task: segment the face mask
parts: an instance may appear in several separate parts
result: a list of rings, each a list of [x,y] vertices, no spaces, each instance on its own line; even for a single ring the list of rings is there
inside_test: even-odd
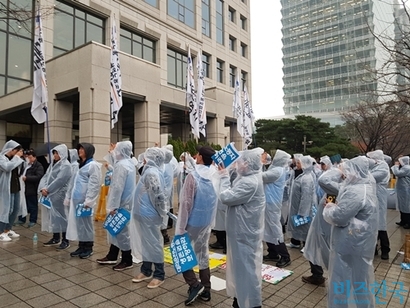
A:
[[[29,164],[30,164],[30,162],[29,158],[25,158],[26,163]]]

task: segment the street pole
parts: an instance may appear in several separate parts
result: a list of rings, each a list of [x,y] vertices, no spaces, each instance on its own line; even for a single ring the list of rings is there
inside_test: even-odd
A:
[[[305,155],[306,151],[306,135],[304,135],[303,138],[304,138],[303,141],[303,147],[304,145],[303,149],[304,148],[303,152]]]

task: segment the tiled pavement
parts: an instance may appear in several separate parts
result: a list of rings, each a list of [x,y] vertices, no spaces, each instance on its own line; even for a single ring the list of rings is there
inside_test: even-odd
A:
[[[166,264],[166,282],[157,289],[147,289],[145,283],[132,283],[131,278],[139,272],[139,265],[123,272],[114,272],[110,266],[102,266],[96,263],[96,259],[105,256],[108,248],[105,232],[101,227],[102,222],[96,222],[96,240],[93,256],[89,259],[70,258],[69,253],[77,248],[75,242],[68,251],[57,251],[52,247],[43,247],[42,243],[50,239],[50,235],[41,231],[38,225],[31,229],[16,226],[14,230],[21,234],[20,238],[7,243],[0,242],[0,307],[14,308],[19,307],[136,307],[146,308],[167,307],[184,307],[187,291],[187,287],[181,275],[176,275],[171,265]],[[297,249],[291,249],[292,264],[288,268],[295,273],[276,285],[263,282],[263,307],[327,307],[325,288],[304,284],[301,280],[301,275],[310,275],[309,264]],[[379,256],[375,257],[374,264],[376,272],[376,281],[380,283],[385,279],[388,289],[392,289],[392,282],[403,282],[406,292],[400,294],[404,295],[404,302],[400,303],[400,298],[394,298],[392,292],[387,292],[386,296],[380,295],[380,301],[387,302],[376,307],[410,307],[408,292],[410,283],[410,271],[401,270],[400,263],[403,257],[396,252],[403,246],[406,230],[396,227],[398,213],[393,210],[388,210],[388,231],[391,242],[390,260],[382,261]],[[191,307],[231,307],[232,299],[228,298],[224,290],[217,292],[213,291],[211,302],[202,302],[199,298]],[[226,273],[221,269],[216,269],[211,274],[224,279]],[[34,232],[38,232],[39,240],[37,246],[33,247],[32,237]]]

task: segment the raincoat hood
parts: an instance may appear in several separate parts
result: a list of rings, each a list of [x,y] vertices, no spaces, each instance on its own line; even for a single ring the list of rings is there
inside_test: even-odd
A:
[[[262,167],[261,156],[263,154],[264,150],[260,148],[254,148],[256,149],[241,151],[240,156],[237,161],[237,171],[239,175],[249,175],[254,174],[260,172]]]
[[[299,154],[295,153],[297,154],[293,154],[293,158],[296,160],[294,161],[299,160],[303,157],[303,154]]]
[[[362,183],[370,183],[369,163],[369,159],[363,156],[359,156],[348,161],[342,164],[342,171],[345,178],[344,183],[346,185]]]
[[[389,156],[384,154],[384,160],[389,166],[391,164],[392,160],[393,159]]]
[[[401,157],[398,159],[400,163],[401,166],[409,165],[409,163],[410,157],[408,156],[404,156],[402,157]]]
[[[114,156],[117,161],[119,160],[126,159],[130,159],[132,154],[132,143],[129,141],[120,141],[122,142],[117,142],[116,146],[114,150]]]
[[[305,171],[312,170],[313,168],[312,161],[312,157],[308,155],[300,158],[301,166],[302,166],[302,170]]]
[[[329,169],[332,167],[332,163],[329,156],[325,155],[326,156],[322,156],[320,159],[320,163],[322,163],[326,165],[328,170]]]
[[[164,164],[165,160],[165,153],[163,149],[156,147],[150,147],[152,148],[148,148],[144,154],[144,157],[146,161],[146,166],[153,166],[158,168],[162,168]]]
[[[291,155],[286,152],[279,149],[278,148],[272,161],[272,162],[271,166],[280,167],[284,167],[288,166],[289,161],[291,157]]]
[[[376,162],[379,161],[383,161],[384,159],[384,155],[382,150],[374,150],[376,151],[369,152],[366,154],[367,156],[368,157],[376,161]]]
[[[173,152],[168,149],[169,148],[163,147],[162,149],[165,155],[164,165],[165,164],[171,163],[169,162],[171,161],[173,156]]]
[[[79,158],[78,153],[76,149],[69,149],[69,151],[70,159],[71,163],[77,162]]]
[[[10,140],[6,142],[2,149],[1,154],[3,155],[17,147],[21,146],[20,144],[13,140]]]
[[[51,152],[56,151],[60,157],[60,161],[67,160],[68,156],[68,149],[66,145],[65,144],[61,144],[57,146],[53,148],[52,148]]]

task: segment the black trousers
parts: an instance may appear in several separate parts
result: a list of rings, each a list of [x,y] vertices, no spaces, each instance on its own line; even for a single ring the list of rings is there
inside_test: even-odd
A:
[[[379,229],[378,234],[378,240],[380,240],[380,245],[382,253],[385,252],[387,253],[390,252],[390,245],[388,236],[387,231],[380,231]]]
[[[226,250],[226,231],[215,231],[215,235],[218,243],[220,243]]]
[[[291,238],[291,243],[295,245],[301,245],[302,243],[305,244],[305,242],[301,242],[300,240],[297,240],[293,238]]]
[[[311,272],[313,276],[313,277],[318,278],[323,277],[323,268],[321,266],[317,265],[314,264],[309,261],[310,266],[311,268]]]
[[[278,255],[284,258],[290,258],[290,256],[286,246],[284,242],[282,242],[277,245],[267,242],[268,250],[268,254],[273,257]]]
[[[120,249],[116,246],[112,244],[111,243],[109,252],[106,257],[110,260],[117,260],[118,258],[119,253]],[[126,263],[124,264],[131,265],[132,263],[132,259],[131,250],[126,251],[122,251],[121,249],[121,256],[122,258],[121,263]]]
[[[79,243],[79,248],[81,248],[85,250],[92,250],[93,244],[95,242],[91,241],[87,242],[81,241]]]
[[[406,225],[410,225],[410,213],[406,213],[400,212],[400,221],[403,225],[408,224]]]

